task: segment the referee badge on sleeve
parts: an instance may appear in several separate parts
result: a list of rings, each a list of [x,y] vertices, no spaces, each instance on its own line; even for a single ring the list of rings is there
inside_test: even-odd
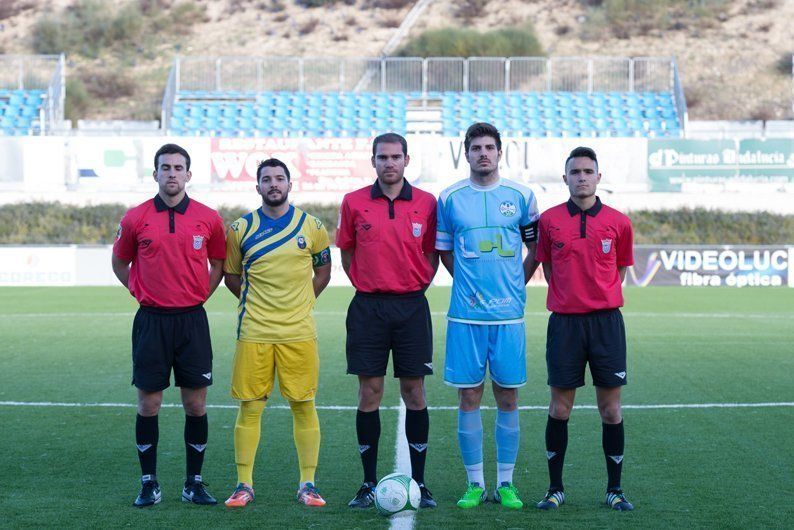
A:
[[[413,236],[417,238],[421,236],[422,230],[422,224],[420,223],[413,222],[412,225],[412,232]]]
[[[612,239],[602,239],[601,241],[602,247],[602,251],[604,254],[608,254],[611,250],[612,244]]]

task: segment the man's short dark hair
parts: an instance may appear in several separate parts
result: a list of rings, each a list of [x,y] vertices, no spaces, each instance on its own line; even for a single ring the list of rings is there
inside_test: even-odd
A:
[[[464,148],[467,153],[472,141],[477,138],[484,137],[493,137],[496,142],[497,150],[501,151],[502,143],[500,134],[496,127],[491,124],[483,122],[479,122],[473,124],[467,129],[464,142]]]
[[[266,167],[279,167],[283,169],[286,177],[289,182],[291,177],[289,170],[284,162],[278,159],[271,158],[261,161],[258,166],[256,171],[257,179],[257,183],[259,183],[261,178],[261,170]]]
[[[586,157],[590,159],[595,162],[596,167],[596,171],[598,171],[598,162],[597,157],[595,152],[592,148],[580,146],[572,150],[569,155],[565,162],[565,170],[567,174],[567,165],[570,160],[574,158]]]
[[[401,143],[402,149],[404,156],[407,156],[407,140],[403,136],[393,132],[389,132],[378,136],[373,140],[372,149],[373,156],[377,155],[376,154],[377,145],[380,143]]]
[[[156,171],[159,166],[158,160],[160,155],[169,154],[180,154],[185,158],[186,162],[186,170],[190,170],[191,160],[189,155],[187,151],[182,147],[176,144],[169,143],[164,145],[159,148],[154,157],[154,167]]]

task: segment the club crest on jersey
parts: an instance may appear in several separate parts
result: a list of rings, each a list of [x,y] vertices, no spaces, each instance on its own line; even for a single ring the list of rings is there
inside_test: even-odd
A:
[[[296,239],[298,248],[303,249],[307,248],[306,247],[306,240],[304,236],[302,235],[298,235]]]
[[[612,239],[602,239],[601,241],[602,247],[602,251],[604,254],[608,254],[611,250],[612,246]]]
[[[416,222],[412,223],[412,233],[414,237],[420,237],[422,232],[422,224],[420,223],[414,223]]]
[[[511,217],[516,214],[517,210],[515,204],[509,201],[505,201],[500,204],[499,210],[502,215],[507,217]]]
[[[198,235],[194,235],[193,238],[193,248],[196,250],[201,250],[204,239],[204,236]]]

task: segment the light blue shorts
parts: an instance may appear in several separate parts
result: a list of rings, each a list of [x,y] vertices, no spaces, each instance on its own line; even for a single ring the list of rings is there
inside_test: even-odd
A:
[[[486,364],[489,369],[492,381],[501,387],[512,388],[523,386],[526,382],[526,340],[524,323],[493,325],[470,324],[448,321],[446,343],[446,352],[444,378],[446,384],[460,388],[469,388],[478,386],[484,382],[486,374]]]

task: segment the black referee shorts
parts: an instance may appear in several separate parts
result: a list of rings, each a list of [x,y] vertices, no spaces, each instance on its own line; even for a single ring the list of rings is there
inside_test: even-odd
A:
[[[548,321],[546,355],[549,386],[566,389],[578,388],[584,385],[585,364],[589,364],[594,386],[603,387],[617,387],[627,384],[625,328],[621,312],[617,309],[612,309],[582,314],[568,314],[552,313]]]
[[[175,386],[188,388],[203,388],[212,384],[212,350],[207,316],[203,306],[198,306],[181,309],[164,309],[141,306],[134,319],[132,334],[133,385],[142,390],[150,392],[161,391],[170,386],[170,375],[173,367]]]
[[[347,338],[346,343],[347,373],[368,376],[385,376],[390,352],[393,351],[394,377],[410,377],[431,375],[433,371],[432,360],[432,322],[428,303],[423,291],[400,295],[390,294],[375,294],[356,292],[349,306],[346,320]]]

